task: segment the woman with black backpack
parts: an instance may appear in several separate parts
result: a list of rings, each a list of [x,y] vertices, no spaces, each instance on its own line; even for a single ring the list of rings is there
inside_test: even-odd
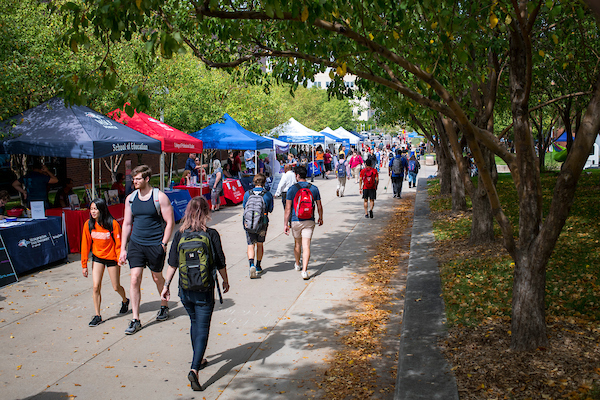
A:
[[[81,249],[82,272],[84,277],[88,277],[88,256],[91,249],[92,255],[93,296],[95,315],[89,324],[90,328],[96,326],[103,322],[100,314],[101,292],[102,280],[105,268],[107,267],[114,290],[122,297],[122,304],[119,313],[123,314],[127,313],[130,302],[120,281],[120,267],[118,263],[121,246],[121,228],[119,224],[112,216],[104,199],[96,198],[90,203],[90,217],[83,227]]]
[[[207,346],[211,319],[215,304],[214,290],[218,285],[215,272],[217,269],[223,280],[222,284],[224,293],[228,292],[229,288],[225,257],[223,252],[219,233],[215,229],[209,228],[205,225],[209,219],[209,206],[207,200],[200,196],[194,198],[189,202],[179,229],[174,236],[168,258],[168,267],[161,299],[166,301],[170,300],[170,291],[169,287],[175,273],[179,268],[179,297],[191,320],[191,326],[190,333],[193,351],[193,357],[188,377],[194,392],[203,390],[198,378],[198,371],[206,366],[208,362],[203,358]]]

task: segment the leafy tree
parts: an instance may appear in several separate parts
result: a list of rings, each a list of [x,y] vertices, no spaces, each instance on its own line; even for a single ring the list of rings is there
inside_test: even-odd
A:
[[[511,343],[514,350],[528,350],[547,345],[544,305],[546,266],[568,214],[578,179],[600,125],[600,86],[581,81],[582,90],[592,91],[573,147],[561,171],[547,215],[543,218],[540,175],[534,150],[529,112],[536,68],[542,56],[537,49],[543,31],[565,19],[578,19],[586,22],[595,38],[598,31],[588,10],[580,3],[572,0],[540,1],[444,1],[416,0],[397,3],[350,1],[297,1],[285,5],[279,0],[221,2],[214,0],[195,2],[144,0],[114,2],[106,0],[89,0],[80,5],[68,3],[64,9],[72,12],[64,38],[72,47],[89,42],[88,35],[94,35],[107,44],[130,39],[139,33],[152,54],[168,58],[188,46],[196,57],[211,67],[235,69],[246,62],[251,67],[244,72],[249,82],[261,82],[265,57],[269,60],[270,76],[290,84],[294,90],[318,73],[332,67],[334,82],[329,88],[330,94],[348,95],[341,78],[347,73],[357,75],[359,87],[369,93],[388,88],[408,99],[406,107],[419,105],[441,114],[449,121],[440,137],[447,139],[458,159],[456,126],[471,151],[480,172],[481,183],[487,192],[492,212],[501,227],[506,248],[515,262]],[[464,89],[482,90],[478,83],[489,74],[481,68],[470,68],[473,64],[482,65],[481,51],[487,48],[506,55],[507,94],[516,154],[508,152],[487,122],[491,117],[480,119],[493,111],[475,103],[475,97],[464,93]],[[519,196],[520,217],[516,239],[513,226],[503,212],[488,164],[486,151],[502,158],[510,168]],[[91,82],[99,83],[98,78],[83,75],[67,82],[66,91],[72,101],[81,101],[78,88],[92,89]],[[145,106],[148,97],[143,93],[130,93],[134,105]],[[558,43],[567,39],[557,31]]]

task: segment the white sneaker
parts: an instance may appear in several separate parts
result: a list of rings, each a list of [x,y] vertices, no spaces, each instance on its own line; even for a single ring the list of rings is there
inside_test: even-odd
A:
[[[309,278],[307,271],[303,271],[302,270],[301,275],[304,280],[308,280]]]
[[[297,271],[301,271],[302,267],[299,265],[295,263],[295,270]]]
[[[256,269],[253,265],[251,268],[250,266],[249,275],[250,279],[254,279],[257,278],[257,274]]]

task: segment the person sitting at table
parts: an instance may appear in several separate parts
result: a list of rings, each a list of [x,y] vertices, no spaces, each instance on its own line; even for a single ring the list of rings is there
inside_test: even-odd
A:
[[[228,162],[223,165],[223,175],[224,179],[229,178],[233,178],[233,176],[230,171],[231,169],[231,164],[229,164]]]
[[[4,219],[5,217],[5,208],[6,204],[10,201],[11,197],[7,190],[1,190],[0,193],[0,220]]]
[[[223,178],[221,164],[220,160],[213,160],[213,174],[211,174],[209,182],[209,187],[211,190],[211,211],[219,211],[220,205],[220,197],[223,190],[222,188]]]
[[[186,169],[183,173],[181,178],[180,181],[179,185],[188,186],[190,186],[190,181],[191,171]]]
[[[119,203],[123,203],[126,193],[126,189],[124,183],[125,175],[122,173],[118,173],[116,176],[116,181],[112,184],[111,188],[112,190],[116,190],[118,191]]]
[[[70,201],[69,196],[74,194],[73,189],[73,182],[71,178],[66,178],[63,183],[63,186],[57,191],[55,199],[54,204],[53,203],[54,208],[65,208],[70,206]]]
[[[289,153],[288,156],[287,163],[292,165],[293,167],[297,162],[297,161],[292,153]]]
[[[128,312],[130,302],[120,281],[120,266],[117,262],[121,251],[121,228],[118,222],[112,216],[104,199],[96,198],[90,203],[90,217],[83,226],[81,250],[82,275],[88,278],[88,257],[91,249],[92,255],[93,299],[95,311],[95,315],[89,324],[90,328],[98,325],[103,321],[100,313],[102,277],[106,266],[114,289],[123,298],[119,314],[124,314]]]
[[[23,195],[27,205],[32,201],[43,201],[45,208],[49,208],[50,206],[47,193],[48,191],[48,185],[58,183],[58,178],[37,158],[33,163],[31,171],[18,180],[14,181],[12,185],[17,191]]]

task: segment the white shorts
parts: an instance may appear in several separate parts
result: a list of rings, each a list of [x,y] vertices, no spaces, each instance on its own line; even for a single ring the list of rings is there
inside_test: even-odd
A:
[[[305,220],[301,221],[292,221],[291,224],[292,235],[295,239],[302,238],[311,238],[314,230],[315,224],[315,220]]]

